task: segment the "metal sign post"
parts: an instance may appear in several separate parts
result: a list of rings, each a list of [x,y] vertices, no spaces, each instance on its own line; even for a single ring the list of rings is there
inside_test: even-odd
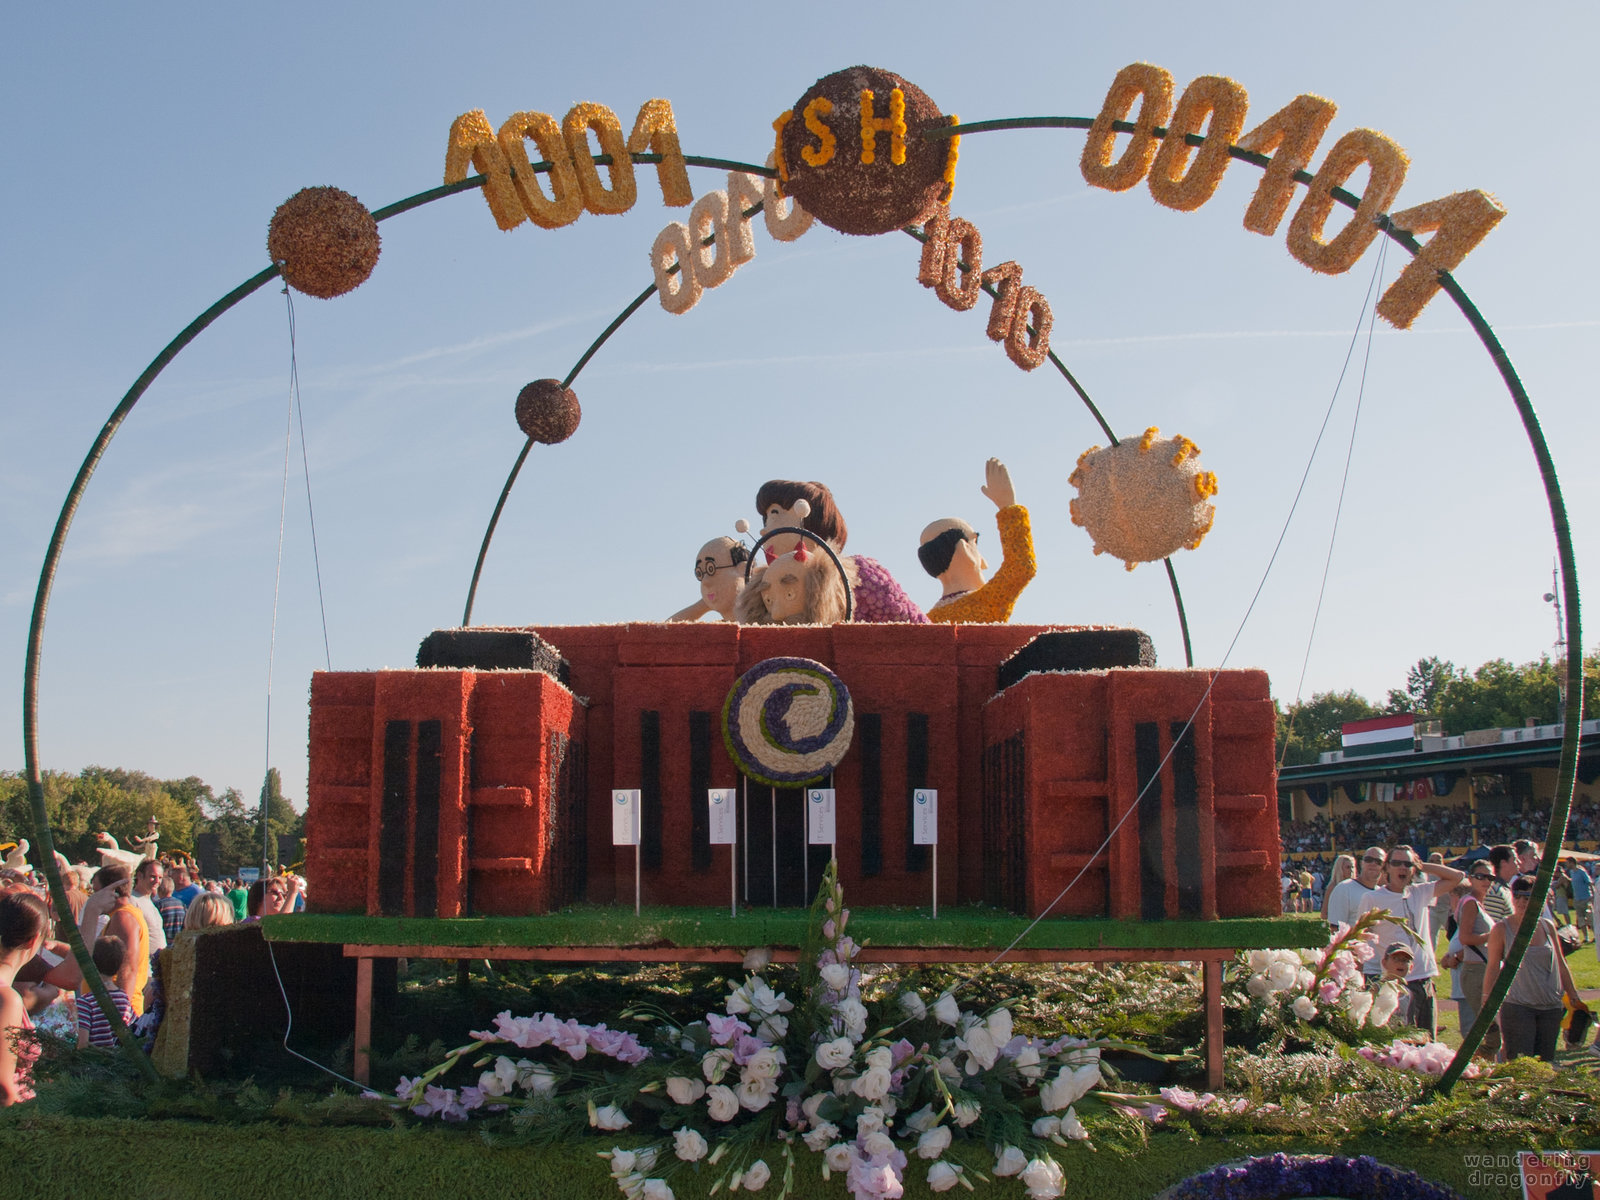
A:
[[[913,794],[913,844],[932,846],[932,918],[937,919],[938,912],[938,789],[914,789]]]
[[[632,845],[634,849],[635,866],[635,916],[639,917],[641,909],[641,882],[640,825],[641,789],[616,789],[612,791],[613,801],[613,845]]]
[[[737,842],[736,790],[732,788],[708,789],[709,829],[709,842],[713,845],[730,845],[730,879],[731,915],[736,917],[738,912],[738,868],[736,852],[732,848]]]

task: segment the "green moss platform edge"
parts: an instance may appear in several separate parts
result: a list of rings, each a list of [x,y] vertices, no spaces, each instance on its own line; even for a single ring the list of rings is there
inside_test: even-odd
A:
[[[595,1153],[610,1144],[598,1138],[555,1148],[488,1148],[469,1131],[416,1127],[394,1130],[267,1125],[229,1126],[193,1122],[22,1116],[18,1108],[0,1118],[0,1197],[75,1195],[115,1162],[118,1200],[218,1197],[245,1189],[253,1200],[304,1200],[308,1196],[478,1195],[482,1196],[614,1200],[620,1195]],[[1371,1136],[1340,1145],[1307,1138],[1267,1137],[1205,1138],[1157,1130],[1142,1152],[1106,1146],[1092,1152],[1071,1146],[1060,1152],[1070,1195],[1102,1200],[1149,1200],[1170,1185],[1220,1163],[1275,1152],[1365,1154],[1454,1188],[1474,1200],[1515,1196],[1515,1145],[1474,1138],[1426,1143]],[[802,1154],[796,1170],[795,1200],[845,1200],[841,1176],[824,1185],[813,1156]],[[671,1181],[678,1200],[701,1200],[715,1175],[682,1173]],[[906,1182],[906,1200],[929,1198],[921,1160],[913,1160]],[[999,1181],[975,1194],[1020,1200],[1026,1192],[1014,1181]]]
[[[650,906],[637,917],[625,906],[578,907],[545,916],[436,919],[307,913],[269,917],[261,922],[268,941],[360,945],[510,947],[635,947],[672,948],[798,946],[804,938],[808,913],[805,909],[754,909],[734,917],[725,909]],[[1018,947],[1029,950],[1140,950],[1287,948],[1320,947],[1327,944],[1327,926],[1316,913],[1275,917],[1141,922],[1094,919],[1047,919],[1036,925]],[[925,910],[880,908],[852,909],[851,934],[878,947],[992,949],[998,952],[1027,928],[1028,919],[993,909],[963,907],[943,910],[936,921]]]

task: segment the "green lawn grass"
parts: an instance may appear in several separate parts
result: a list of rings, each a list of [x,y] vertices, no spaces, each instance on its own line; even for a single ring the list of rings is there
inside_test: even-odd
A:
[[[218,1126],[195,1122],[53,1117],[19,1120],[15,1108],[0,1116],[0,1161],[7,1163],[0,1194],[22,1196],[77,1195],[114,1165],[115,1191],[122,1200],[160,1200],[248,1193],[253,1200],[463,1194],[544,1200],[613,1200],[621,1195],[594,1152],[610,1143],[597,1142],[537,1149],[525,1147],[487,1148],[471,1130],[434,1127],[385,1130],[268,1125]],[[1478,1165],[1485,1157],[1513,1162],[1518,1144],[1481,1138],[1429,1141],[1371,1135],[1346,1143],[1309,1136],[1195,1137],[1189,1132],[1156,1130],[1144,1141],[1060,1150],[1070,1195],[1107,1200],[1147,1200],[1172,1184],[1221,1162],[1274,1152],[1366,1154],[1453,1187],[1472,1200],[1521,1196],[1503,1167],[1487,1172]],[[823,1184],[816,1156],[801,1152],[795,1174],[795,1200],[844,1200],[847,1194],[841,1176]],[[678,1200],[703,1200],[718,1171],[679,1174],[670,1181]],[[914,1158],[906,1173],[906,1200],[926,1200],[925,1164]],[[1002,1180],[978,1193],[1018,1200],[1025,1194],[1018,1182]],[[776,1180],[763,1193],[776,1194]]]

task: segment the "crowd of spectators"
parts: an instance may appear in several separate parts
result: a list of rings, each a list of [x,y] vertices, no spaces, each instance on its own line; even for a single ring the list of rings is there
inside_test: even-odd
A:
[[[1284,858],[1373,845],[1387,846],[1405,844],[1429,852],[1435,849],[1453,849],[1512,842],[1522,837],[1543,840],[1549,830],[1550,804],[1546,801],[1522,811],[1491,813],[1479,812],[1476,837],[1472,828],[1470,811],[1466,805],[1429,804],[1419,812],[1377,803],[1332,818],[1318,813],[1307,821],[1282,821],[1279,834]],[[1586,793],[1573,800],[1563,844],[1570,845],[1600,840],[1600,803]]]
[[[72,917],[103,981],[112,1007],[149,1050],[153,1045],[165,1010],[163,982],[172,943],[205,930],[304,909],[304,879],[288,874],[257,879],[247,887],[241,879],[201,878],[193,859],[136,857],[131,861],[110,861],[97,869],[78,863],[61,872]],[[24,1035],[37,1028],[76,1042],[79,1047],[110,1048],[117,1043],[111,1016],[94,996],[61,932],[42,876],[34,870],[0,867],[0,1107],[32,1097],[28,1075],[37,1050]]]

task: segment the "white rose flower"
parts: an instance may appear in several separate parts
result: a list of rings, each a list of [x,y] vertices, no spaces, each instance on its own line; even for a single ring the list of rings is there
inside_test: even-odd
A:
[[[772,1047],[768,1047],[759,1051],[748,1059],[742,1071],[742,1078],[747,1080],[752,1078],[773,1079],[779,1075],[783,1060],[782,1051]]]
[[[1031,1200],[1051,1200],[1064,1194],[1065,1184],[1062,1169],[1051,1157],[1030,1160],[1021,1173],[1021,1181],[1027,1188]]]
[[[997,1152],[995,1165],[992,1173],[996,1176],[1004,1177],[1018,1175],[1028,1164],[1028,1159],[1017,1147],[1007,1146]]]
[[[1249,969],[1254,973],[1264,973],[1274,960],[1273,951],[1265,949],[1250,950],[1247,958]]]
[[[751,1011],[751,1002],[748,984],[735,988],[730,994],[725,1003],[725,1008],[728,1015],[741,1015]]]
[[[1386,1025],[1398,1007],[1399,995],[1397,988],[1392,982],[1386,981],[1380,984],[1370,1009],[1370,1022],[1378,1026]]]
[[[836,1070],[847,1065],[851,1060],[853,1053],[853,1046],[848,1038],[840,1037],[819,1045],[815,1053],[815,1058],[818,1065],[826,1070]]]
[[[1087,1140],[1089,1135],[1073,1109],[1069,1108],[1067,1112],[1060,1118],[1060,1132],[1064,1137],[1075,1140]]]
[[[802,1111],[806,1119],[814,1125],[820,1123],[821,1119],[819,1115],[820,1107],[827,1098],[827,1092],[814,1092],[801,1103]]]
[[[625,1150],[619,1147],[613,1147],[610,1156],[610,1169],[613,1175],[618,1177],[634,1172],[637,1162],[637,1154],[631,1150]]]
[[[868,1051],[864,1059],[869,1068],[882,1068],[889,1071],[893,1065],[893,1058],[892,1051],[887,1047],[880,1046]]]
[[[1274,962],[1265,974],[1273,992],[1286,990],[1294,986],[1299,969],[1297,960],[1293,964],[1281,961]]]
[[[865,1031],[867,1013],[865,1007],[859,1000],[848,998],[839,1003],[836,1008],[837,1015],[843,1021],[847,1035],[854,1041],[858,1041]]]
[[[771,1170],[764,1161],[759,1159],[746,1168],[743,1174],[743,1188],[748,1191],[760,1191],[771,1178]]]
[[[891,1073],[885,1068],[874,1066],[856,1078],[851,1089],[855,1094],[870,1102],[883,1099],[891,1084]]]
[[[780,1015],[773,1015],[764,1018],[757,1027],[757,1034],[763,1039],[772,1043],[781,1042],[787,1035],[789,1024],[788,1018]]]
[[[737,1095],[732,1088],[722,1085],[712,1085],[707,1092],[708,1111],[711,1119],[720,1122],[732,1121],[738,1114],[741,1106]]]
[[[960,1011],[951,993],[943,993],[933,1007],[932,1012],[935,1018],[946,1025],[955,1026],[960,1022]]]
[[[887,1132],[880,1130],[864,1136],[861,1140],[862,1152],[871,1157],[885,1157],[893,1153],[895,1148],[891,1137]]]
[[[933,1127],[938,1122],[931,1105],[927,1105],[913,1113],[905,1119],[904,1126],[909,1130],[919,1134]]]
[[[740,1083],[736,1091],[739,1103],[744,1108],[750,1111],[759,1111],[770,1103],[777,1091],[776,1081],[769,1079],[752,1079]]]
[[[1298,1018],[1304,1021],[1309,1021],[1317,1015],[1317,1008],[1309,996],[1302,995],[1295,1000],[1292,1006],[1293,1011]]]
[[[1002,1008],[997,1010],[987,1018],[986,1025],[989,1035],[997,1047],[1003,1047],[1012,1040],[1013,1032],[1013,1020],[1012,1015],[1008,1009]]]
[[[535,1094],[547,1094],[553,1091],[558,1083],[556,1077],[548,1068],[527,1060],[519,1060],[516,1064],[516,1081],[518,1086]]]
[[[959,1127],[966,1128],[978,1119],[981,1109],[979,1104],[971,1102],[958,1102],[953,1105],[953,1119]]]
[[[850,969],[846,964],[834,963],[821,968],[820,975],[822,983],[831,990],[842,993],[846,991],[849,985],[850,977]]]
[[[1045,1116],[1033,1121],[1032,1132],[1035,1137],[1047,1139],[1060,1133],[1061,1126],[1061,1119],[1053,1116]]]
[[[834,1171],[844,1171],[848,1169],[852,1155],[852,1144],[845,1142],[838,1142],[828,1147],[824,1152],[824,1163],[827,1169]]]
[[[702,1134],[695,1130],[685,1127],[674,1132],[675,1152],[678,1159],[689,1162],[698,1161],[707,1154],[709,1146]]]
[[[931,1160],[939,1158],[952,1142],[951,1130],[946,1126],[940,1125],[926,1131],[920,1136],[916,1149],[916,1154],[923,1159]]]
[[[975,1074],[979,1068],[986,1070],[992,1068],[997,1058],[999,1049],[985,1025],[979,1024],[971,1027],[956,1042],[968,1052],[967,1074]]]
[[[879,1107],[869,1105],[863,1109],[857,1118],[857,1129],[859,1133],[865,1134],[875,1132],[884,1128],[884,1114]]]
[[[709,1051],[702,1059],[702,1071],[707,1083],[720,1083],[731,1065],[733,1056],[732,1051],[726,1048]]]
[[[1041,1085],[1040,1090],[1041,1103],[1047,1113],[1065,1109],[1101,1083],[1098,1060],[1075,1067],[1062,1066],[1055,1080]]]
[[[1257,998],[1263,998],[1271,992],[1272,988],[1266,975],[1262,973],[1252,975],[1246,984],[1246,988],[1250,995]]]
[[[1026,1081],[1035,1082],[1042,1076],[1041,1060],[1037,1048],[1030,1044],[1024,1046],[1018,1053],[1013,1061],[1019,1072]]]
[[[1308,968],[1303,966],[1297,969],[1295,987],[1299,990],[1304,991],[1310,987],[1315,977],[1313,972]]]
[[[1345,992],[1345,1003],[1347,1011],[1353,1022],[1359,1027],[1364,1024],[1373,1005],[1373,998],[1370,992],[1357,988],[1353,988]]]
[[[927,1006],[918,993],[910,990],[901,994],[900,999],[900,1005],[911,1019],[921,1020],[927,1016]]]
[[[807,1147],[815,1152],[822,1152],[840,1134],[837,1126],[830,1122],[822,1122],[804,1135],[803,1139]]]
[[[699,1080],[675,1076],[666,1079],[666,1091],[675,1104],[689,1105],[697,1102],[705,1093],[706,1085]]]
[[[949,1190],[955,1186],[960,1180],[959,1172],[951,1164],[941,1161],[932,1164],[929,1168],[927,1176],[927,1182],[930,1190],[937,1193]]]
[[[497,1069],[482,1072],[480,1076],[478,1086],[486,1096],[495,1097],[505,1096],[509,1091],[511,1084],[515,1082],[515,1071],[513,1066],[511,1081],[507,1081],[501,1076]],[[502,1058],[498,1061],[510,1063],[508,1059]]]
[[[639,1193],[640,1200],[676,1200],[669,1185],[663,1179],[653,1178],[644,1180]]]
[[[621,1109],[614,1105],[607,1105],[594,1110],[590,1118],[590,1124],[604,1131],[616,1131],[627,1127],[631,1123]]]
[[[1299,959],[1303,965],[1315,967],[1320,961],[1324,951],[1310,948],[1303,948],[1298,951]]]

